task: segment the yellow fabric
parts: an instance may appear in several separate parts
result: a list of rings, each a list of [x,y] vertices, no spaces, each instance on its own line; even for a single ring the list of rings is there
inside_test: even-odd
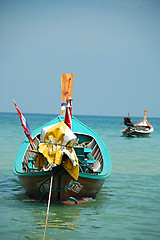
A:
[[[69,158],[62,164],[62,165],[75,180],[78,180],[79,174],[79,165],[78,165],[74,167],[72,163]]]
[[[77,180],[79,175],[79,168],[78,159],[75,152],[73,148],[75,139],[74,140],[72,134],[76,139],[76,137],[73,133],[64,122],[59,122],[51,127],[47,132],[44,137],[44,143],[39,144],[39,148],[38,151],[44,155],[49,163],[53,163],[59,165],[62,163],[62,159],[64,152],[69,158],[69,159],[63,163],[64,168],[68,171],[71,176]]]
[[[60,165],[62,160],[63,153],[60,150],[60,149],[62,147],[58,146],[53,145],[52,147],[52,144],[47,144],[43,143],[41,144],[40,145],[38,151],[44,155],[47,159],[48,162],[58,164],[56,165]]]
[[[39,148],[39,152],[41,153],[47,158],[48,162],[58,164],[56,165],[60,165],[62,160],[62,156],[64,154],[60,151],[61,147],[62,146],[56,145],[54,145],[56,140],[56,143],[62,145],[64,134],[65,136],[65,130],[66,126],[64,122],[60,122],[51,127],[46,134],[44,139],[44,143],[40,144]]]
[[[39,168],[37,169],[40,170],[43,166],[43,158],[42,154],[38,154],[38,155],[35,160],[35,167]]]
[[[60,122],[56,124],[51,127],[46,134],[44,138],[44,142],[47,143],[49,139],[52,139],[54,142],[55,140],[60,144],[62,144],[64,135],[65,135],[66,125],[64,122]]]
[[[79,164],[78,162],[78,159],[75,152],[73,148],[70,147],[72,146],[68,147],[69,143],[68,145],[67,143],[66,150],[64,150],[64,154],[65,152],[66,154],[70,159],[74,159],[74,165],[72,161],[72,164],[75,166]]]

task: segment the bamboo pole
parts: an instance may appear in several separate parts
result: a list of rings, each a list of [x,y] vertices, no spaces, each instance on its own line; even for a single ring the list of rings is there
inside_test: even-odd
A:
[[[45,229],[44,233],[43,240],[45,240],[46,232],[47,225],[49,212],[50,203],[51,197],[52,187],[53,179],[53,175],[51,175],[50,189],[48,203],[47,213],[46,218]]]

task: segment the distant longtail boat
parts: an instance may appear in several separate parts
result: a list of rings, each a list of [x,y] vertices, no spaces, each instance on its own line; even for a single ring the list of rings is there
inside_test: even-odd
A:
[[[124,118],[124,125],[125,125],[128,127],[122,130],[121,131],[123,135],[124,136],[131,137],[136,136],[140,136],[144,137],[147,136],[153,132],[154,130],[153,126],[147,121],[147,110],[144,111],[144,116],[143,120],[135,124],[133,124],[130,117],[129,116]]]

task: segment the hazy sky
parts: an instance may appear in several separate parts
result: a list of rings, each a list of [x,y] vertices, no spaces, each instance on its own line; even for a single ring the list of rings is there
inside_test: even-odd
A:
[[[143,116],[143,111],[147,108],[149,117],[160,117],[160,0],[61,0],[0,0],[0,112],[16,112],[12,100],[14,98],[22,113],[60,113],[61,97],[61,73],[74,73],[73,102],[73,113],[85,115],[97,115],[120,116],[127,115],[129,111],[131,116]]]

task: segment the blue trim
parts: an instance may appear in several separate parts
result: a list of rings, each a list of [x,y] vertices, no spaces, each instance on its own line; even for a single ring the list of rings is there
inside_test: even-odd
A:
[[[61,103],[61,106],[66,106],[68,104],[66,103]]]

